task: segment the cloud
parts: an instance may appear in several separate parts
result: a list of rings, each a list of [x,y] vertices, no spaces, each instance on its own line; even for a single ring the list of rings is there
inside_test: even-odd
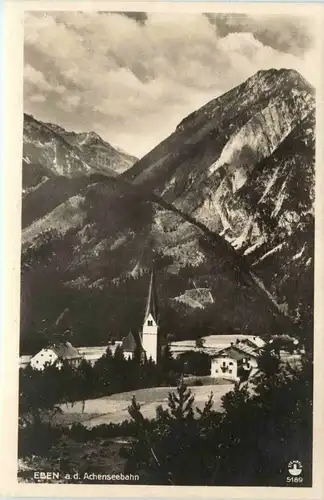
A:
[[[144,25],[147,19],[147,14],[144,12],[118,12],[118,14],[134,19],[139,23]]]
[[[303,54],[304,51],[312,48],[314,22],[311,16],[305,17],[290,15],[260,15],[232,14],[205,14],[211,23],[216,27],[218,36],[222,37],[232,33],[236,33],[245,32],[250,33],[263,44],[271,47],[277,50],[298,55]]]
[[[24,83],[27,88],[34,89],[36,88],[38,91],[46,93],[51,92],[57,92],[58,94],[62,94],[67,90],[63,85],[51,83],[47,80],[45,74],[27,63],[24,67]]]
[[[143,13],[54,12],[50,13],[27,13],[25,21],[25,109],[39,118],[56,123],[75,131],[95,130],[107,140],[136,155],[143,155],[173,131],[177,124],[190,112],[241,82],[260,69],[287,67],[297,69],[307,78],[310,66],[311,42],[309,38],[308,21],[280,16],[275,19],[269,17],[225,16]],[[289,33],[279,33],[284,26],[289,28]],[[35,97],[37,94],[47,96],[45,101]]]
[[[30,95],[29,100],[33,103],[44,103],[46,101],[46,97],[44,95],[40,94],[32,94],[34,95]]]
[[[31,87],[35,87],[39,90],[44,92],[53,90],[52,89],[52,85],[49,84],[45,78],[44,74],[33,67],[29,64],[27,63],[24,67],[24,81],[25,85],[30,85]]]
[[[81,101],[81,96],[76,94],[69,94],[67,93],[57,100],[57,106],[66,112],[77,112],[77,110]]]

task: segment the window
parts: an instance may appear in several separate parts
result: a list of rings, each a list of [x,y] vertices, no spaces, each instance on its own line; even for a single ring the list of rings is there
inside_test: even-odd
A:
[[[152,320],[148,320],[148,326],[153,326],[153,321]]]
[[[216,368],[215,373],[218,373],[218,370]]]
[[[43,353],[41,353],[41,356],[43,356]]]
[[[229,365],[232,366],[233,364],[232,360],[231,362],[230,360]]]
[[[223,360],[222,366],[225,367],[226,366],[226,362],[224,361]]]
[[[229,373],[231,374],[232,373],[232,369],[229,369]]]

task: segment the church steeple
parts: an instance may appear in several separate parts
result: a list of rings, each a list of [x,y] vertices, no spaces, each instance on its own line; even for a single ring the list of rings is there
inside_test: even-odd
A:
[[[144,350],[146,354],[147,359],[152,359],[156,363],[159,357],[158,326],[158,309],[157,296],[154,263],[152,266],[149,284],[149,287],[145,312],[142,334],[142,345]]]
[[[146,306],[145,312],[144,321],[151,315],[157,325],[158,323],[158,306],[156,286],[155,268],[154,263],[154,261],[151,270],[150,278],[149,287]]]

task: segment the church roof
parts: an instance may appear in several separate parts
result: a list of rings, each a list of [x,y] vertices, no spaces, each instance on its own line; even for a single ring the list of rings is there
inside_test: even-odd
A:
[[[151,314],[156,323],[158,322],[158,310],[157,297],[156,286],[155,273],[154,264],[152,267],[150,279],[148,295],[147,300],[144,320],[146,320],[149,315]]]
[[[124,352],[135,352],[138,346],[143,349],[140,335],[136,335],[131,332],[130,331],[128,335],[127,336],[123,338],[121,346]]]
[[[137,345],[133,335],[130,331],[129,334],[125,337],[122,339],[122,343],[121,348],[122,346],[123,351],[132,352],[134,352],[136,349]]]

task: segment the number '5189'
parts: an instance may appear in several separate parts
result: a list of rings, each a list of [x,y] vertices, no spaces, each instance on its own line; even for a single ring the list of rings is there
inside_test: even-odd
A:
[[[287,477],[287,479],[286,479],[288,483],[302,483],[303,481],[303,477]]]

